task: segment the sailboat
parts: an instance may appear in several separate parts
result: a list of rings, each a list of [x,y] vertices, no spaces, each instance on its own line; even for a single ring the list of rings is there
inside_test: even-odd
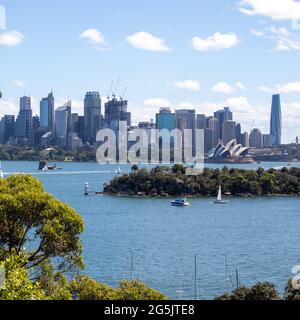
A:
[[[222,188],[220,185],[219,189],[218,196],[216,201],[214,201],[214,204],[225,204],[228,202],[224,200],[223,201],[222,192]]]
[[[0,161],[0,178],[3,179],[4,179],[4,174],[2,168],[2,164]]]
[[[116,171],[117,176],[118,175],[121,175],[122,172],[120,167],[118,167]]]

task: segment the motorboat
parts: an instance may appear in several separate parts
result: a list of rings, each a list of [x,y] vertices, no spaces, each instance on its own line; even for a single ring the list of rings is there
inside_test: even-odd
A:
[[[172,206],[181,207],[186,207],[190,206],[190,202],[189,204],[186,199],[182,197],[179,197],[181,198],[177,198],[174,202],[173,200],[171,203]]]

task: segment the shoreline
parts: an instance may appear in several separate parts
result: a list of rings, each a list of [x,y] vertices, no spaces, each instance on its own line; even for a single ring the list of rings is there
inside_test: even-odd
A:
[[[120,194],[116,194],[101,192],[96,192],[95,194],[96,196],[100,196],[116,198],[126,198],[147,199],[151,198],[158,199],[172,199],[177,197],[175,196],[165,195],[167,196],[159,195],[154,196],[152,195],[140,195]],[[249,194],[245,195],[225,196],[224,195],[224,199],[249,198],[296,198],[300,197],[300,194],[281,194],[259,195],[254,195]],[[217,197],[210,195],[206,196],[202,195],[196,195],[192,196],[187,194],[186,198],[191,199],[214,199]]]

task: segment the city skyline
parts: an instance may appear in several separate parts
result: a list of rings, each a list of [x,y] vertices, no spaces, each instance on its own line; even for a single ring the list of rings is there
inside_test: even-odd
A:
[[[141,4],[134,0],[124,3],[120,1],[89,1],[73,3],[70,11],[70,4],[56,0],[40,4],[30,0],[23,2],[2,0],[1,5],[5,6],[7,14],[6,30],[0,30],[0,61],[1,72],[0,87],[4,93],[0,106],[0,116],[18,113],[18,96],[31,93],[33,113],[38,113],[40,97],[52,87],[56,95],[56,109],[72,98],[74,110],[83,114],[83,96],[87,90],[100,91],[102,97],[107,96],[113,78],[115,88],[120,77],[119,94],[129,87],[126,97],[130,102],[133,123],[153,117],[157,108],[169,106],[179,109],[195,109],[198,114],[211,114],[216,110],[226,106],[230,107],[248,133],[253,125],[265,132],[269,131],[270,94],[280,93],[282,97],[283,133],[283,142],[290,143],[297,137],[300,118],[300,80],[295,65],[299,64],[299,31],[294,20],[295,16],[285,1],[279,1],[275,11],[270,9],[269,0],[262,0],[264,7],[257,6],[255,1],[221,0],[204,3],[192,0],[180,4],[169,1]],[[44,12],[55,15],[56,23],[44,19]],[[65,28],[65,16],[76,23],[69,23]],[[295,0],[287,0],[299,7]],[[119,25],[125,20],[126,24]]]
[[[213,115],[205,114],[197,114],[195,109],[176,109],[173,113],[170,107],[161,107],[156,111],[155,116],[147,121],[139,121],[137,126],[132,124],[132,117],[127,100],[112,93],[111,97],[107,96],[103,106],[100,92],[90,91],[85,94],[84,101],[84,115],[82,116],[72,111],[72,100],[68,101],[58,108],[54,108],[55,102],[53,91],[45,98],[40,99],[40,114],[33,115],[30,96],[20,97],[18,116],[6,115],[0,120],[0,136],[2,144],[18,144],[39,147],[57,146],[70,149],[75,149],[87,145],[96,145],[97,132],[102,129],[109,128],[118,133],[121,123],[125,121],[128,132],[137,128],[148,130],[157,128],[160,132],[166,129],[170,132],[178,128],[182,132],[187,129],[192,130],[192,146],[195,154],[196,134],[196,129],[204,130],[204,152],[209,155],[221,142],[222,146],[237,145],[237,148],[261,148],[281,145],[282,127],[281,102],[280,95],[273,95],[270,116],[270,127],[268,133],[253,127],[250,133],[245,131],[238,119],[234,119],[234,114],[229,107],[214,111]],[[294,142],[298,143],[298,135]]]

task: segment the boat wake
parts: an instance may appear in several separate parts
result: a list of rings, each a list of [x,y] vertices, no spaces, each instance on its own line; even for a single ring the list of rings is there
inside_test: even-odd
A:
[[[4,174],[5,176],[16,175],[25,175],[42,176],[61,175],[74,175],[79,174],[77,175],[86,174],[101,174],[114,173],[111,171],[68,171],[70,172],[57,171],[51,172],[47,171],[45,172],[5,172]]]

